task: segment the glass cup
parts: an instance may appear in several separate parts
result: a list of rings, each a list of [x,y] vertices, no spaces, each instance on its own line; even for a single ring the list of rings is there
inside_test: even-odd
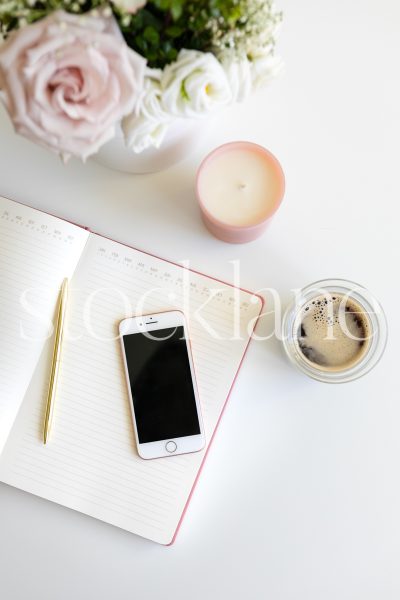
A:
[[[370,371],[378,362],[384,351],[387,339],[387,323],[383,309],[374,296],[365,288],[353,282],[340,279],[328,279],[315,282],[300,290],[284,314],[282,326],[282,338],[286,353],[293,364],[304,373],[313,378],[322,382],[335,383],[347,382],[358,378]]]

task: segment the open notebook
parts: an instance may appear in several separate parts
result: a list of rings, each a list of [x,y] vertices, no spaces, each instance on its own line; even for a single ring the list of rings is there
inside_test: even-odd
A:
[[[262,306],[261,298],[180,266],[107,239],[78,226],[0,197],[0,480],[163,544],[173,541],[227,398]],[[119,320],[134,314],[141,302],[146,313],[180,307],[187,315],[207,441],[206,450],[191,454],[146,461],[137,456],[119,343],[116,338]],[[42,428],[53,342],[49,335],[49,325],[54,317],[60,285],[64,277],[69,277],[68,338],[64,344],[51,439],[47,447],[42,444]]]

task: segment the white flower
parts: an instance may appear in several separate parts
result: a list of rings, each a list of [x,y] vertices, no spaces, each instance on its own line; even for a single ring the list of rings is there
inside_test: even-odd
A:
[[[225,57],[222,61],[222,64],[231,87],[233,101],[242,102],[250,95],[253,85],[252,71],[250,62],[246,56],[240,58],[231,54]]]
[[[132,14],[136,13],[140,9],[146,4],[146,0],[111,0],[114,5],[122,11]]]
[[[170,118],[168,113],[165,109],[163,104],[161,83],[162,73],[163,73],[161,69],[154,69],[146,68],[143,91],[136,108],[136,114],[142,114],[149,118],[160,120],[165,120]]]
[[[132,119],[127,127],[126,122],[129,118],[125,119],[123,125],[123,130],[125,134],[128,147],[132,149],[136,153],[140,153],[150,147],[159,148],[164,138],[169,126],[169,122],[161,122],[141,116],[139,116]]]
[[[261,54],[252,58],[251,63],[251,70],[253,85],[253,89],[258,89],[268,84],[273,79],[280,75],[283,69],[283,63],[282,59],[269,53]]]
[[[180,117],[200,117],[232,102],[232,94],[227,76],[221,64],[213,54],[192,50],[182,49],[179,53],[177,60],[164,68],[161,79],[162,97],[163,106],[169,114]]]
[[[138,153],[151,146],[158,148],[161,144],[163,140],[171,119],[170,115],[166,113],[162,105],[162,93],[160,83],[162,71],[154,69],[146,69],[143,92],[139,100],[135,111],[123,119],[122,127],[127,145],[135,152]]]

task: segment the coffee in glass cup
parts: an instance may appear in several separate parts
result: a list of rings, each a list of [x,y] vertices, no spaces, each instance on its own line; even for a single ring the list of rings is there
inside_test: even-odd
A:
[[[363,287],[352,282],[337,279],[319,281],[302,289],[285,313],[283,321],[283,342],[287,355],[294,364],[309,376],[324,382],[343,382],[355,379],[366,373],[378,362],[385,348],[387,335],[386,319],[382,308],[375,298]]]

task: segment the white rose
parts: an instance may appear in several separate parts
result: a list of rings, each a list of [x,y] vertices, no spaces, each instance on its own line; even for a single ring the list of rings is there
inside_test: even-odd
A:
[[[221,64],[213,54],[192,50],[182,49],[179,53],[177,60],[164,68],[161,79],[161,86],[163,93],[162,99],[165,110],[172,115],[180,117],[199,117],[216,110],[232,102],[232,94],[227,76]]]
[[[138,153],[151,146],[158,148],[161,144],[169,125],[171,118],[165,111],[162,105],[162,93],[160,83],[162,71],[154,69],[146,69],[143,92],[134,112],[123,119],[122,127],[127,145],[135,152]]]
[[[268,53],[253,57],[251,63],[251,70],[254,90],[265,86],[273,79],[280,75],[283,69],[283,63],[282,59]]]
[[[163,73],[161,69],[154,69],[146,68],[143,89],[143,91],[136,107],[135,111],[137,115],[142,114],[149,118],[160,120],[171,119],[168,113],[165,109],[163,103],[161,83],[162,73]]]
[[[113,4],[122,11],[132,14],[136,13],[140,9],[146,4],[146,0],[112,0]]]
[[[233,101],[242,102],[250,95],[253,85],[252,71],[250,62],[246,56],[240,58],[233,56],[228,56],[221,61],[231,87]]]
[[[138,116],[131,120],[128,126],[126,124],[126,119],[123,124],[123,129],[128,147],[136,153],[140,153],[150,147],[159,148],[164,138],[169,126],[169,122],[161,122],[141,116]]]

